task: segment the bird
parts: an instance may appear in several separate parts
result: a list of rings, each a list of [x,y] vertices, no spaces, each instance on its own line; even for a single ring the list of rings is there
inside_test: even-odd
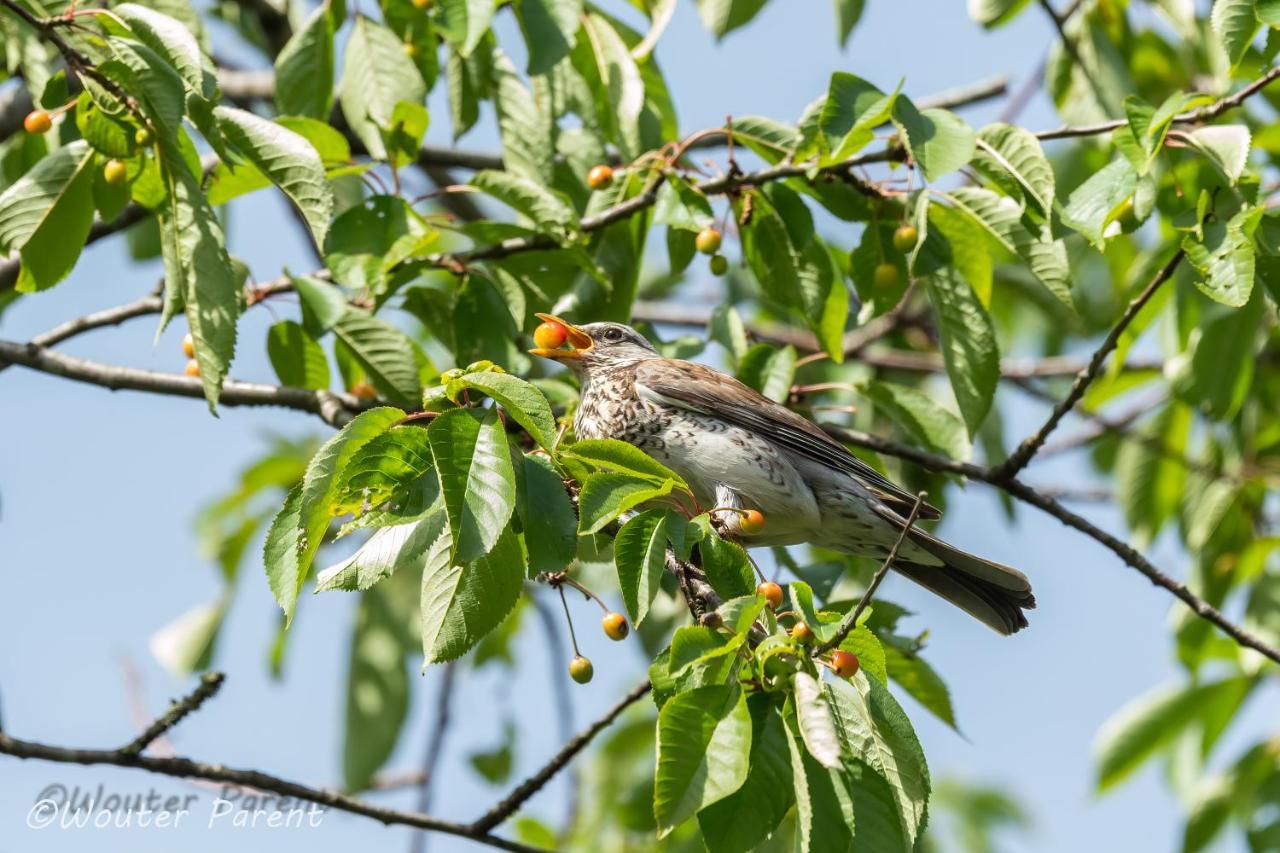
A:
[[[717,521],[722,532],[747,547],[809,544],[847,554],[887,559],[903,528],[910,527],[890,568],[957,606],[1001,634],[1011,635],[1028,625],[1024,611],[1036,607],[1028,576],[1013,568],[968,553],[907,522],[918,499],[880,474],[813,422],[724,373],[706,365],[663,357],[643,335],[621,322],[596,322],[576,325],[554,315],[538,313],[539,320],[563,327],[565,346],[529,349],[530,354],[563,363],[580,381],[580,401],[573,420],[576,439],[617,439],[635,446],[683,477],[699,506],[720,509]],[[756,510],[767,520],[761,529],[742,530],[745,511]],[[921,502],[918,518],[937,519],[941,511]]]

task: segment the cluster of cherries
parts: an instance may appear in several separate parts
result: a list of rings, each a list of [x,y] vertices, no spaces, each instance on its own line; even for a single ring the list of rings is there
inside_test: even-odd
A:
[[[828,665],[837,676],[847,679],[852,678],[859,669],[859,660],[855,654],[842,650],[836,650],[832,654]],[[766,599],[771,609],[777,610],[783,602],[783,591],[781,585],[771,581],[764,581],[758,585],[756,592]],[[802,646],[812,645],[816,638],[814,631],[804,621],[797,621],[790,630],[790,637]]]
[[[49,132],[53,127],[52,114],[44,109],[35,109],[25,116],[23,124],[28,134],[39,135]],[[128,181],[128,168],[122,160],[112,158],[107,160],[103,167],[102,175],[105,182],[112,186],[121,186]],[[153,134],[146,128],[140,128],[135,133],[135,143],[141,147],[147,147],[153,142]]]

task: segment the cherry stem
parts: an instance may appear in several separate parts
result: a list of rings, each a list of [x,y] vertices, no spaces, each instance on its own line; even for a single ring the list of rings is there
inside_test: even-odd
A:
[[[559,593],[566,620],[571,638],[571,642],[575,656],[581,656],[576,640],[576,636],[566,599],[564,593],[563,586],[557,585],[557,589]]]
[[[568,584],[584,594],[588,598],[596,602],[604,611],[607,614],[612,612],[605,602],[584,585],[566,575],[561,577],[558,584]]]

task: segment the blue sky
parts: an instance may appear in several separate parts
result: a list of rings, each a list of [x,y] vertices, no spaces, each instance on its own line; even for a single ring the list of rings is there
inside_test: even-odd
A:
[[[62,744],[110,747],[135,734],[121,661],[132,661],[141,670],[146,706],[154,713],[189,686],[172,680],[148,655],[148,636],[180,612],[217,594],[216,570],[197,555],[190,521],[207,497],[230,486],[238,469],[261,449],[265,432],[299,435],[323,430],[300,413],[228,409],[216,420],[196,401],[90,389],[14,367],[0,376],[4,417],[0,419],[0,564],[5,592],[0,599],[0,699],[6,729],[15,736]],[[1103,549],[1064,530],[1057,521],[1025,508],[1009,526],[992,492],[976,484],[953,503],[940,532],[962,546],[1028,571],[1040,602],[1028,631],[1004,640],[902,581],[890,579],[884,594],[920,612],[931,631],[928,656],[950,685],[965,738],[908,704],[936,777],[955,776],[1008,786],[1035,816],[1034,834],[1008,840],[1011,851],[1174,850],[1182,821],[1153,769],[1101,800],[1092,795],[1091,743],[1098,726],[1130,697],[1176,677],[1167,629],[1171,599]],[[1036,68],[1052,31],[1034,7],[1008,28],[985,34],[967,19],[961,2],[872,2],[846,50],[837,49],[829,3],[774,0],[753,24],[716,45],[684,2],[657,51],[686,131],[721,123],[726,114],[760,114],[793,121],[835,70],[848,70],[890,88],[905,73],[907,93],[917,96],[1000,73],[1019,83]],[[333,785],[340,779],[342,713],[353,599],[335,593],[310,599],[294,627],[284,683],[271,683],[264,666],[277,611],[251,551],[222,640],[218,664],[230,677],[220,696],[172,734],[179,753],[230,765],[255,767],[309,784]],[[29,831],[23,818],[41,790],[51,783],[128,792],[190,793],[185,783],[128,771],[0,760],[0,853],[91,849],[172,850],[348,850],[359,844],[407,848],[408,831],[333,812],[318,830],[204,831],[202,814],[180,831]],[[517,776],[538,767],[555,747],[547,658],[534,632],[515,677],[490,672],[462,677],[434,813],[459,820],[474,817],[502,794],[464,768],[468,751],[494,746],[506,718],[519,723]],[[131,264],[117,241],[87,250],[71,278],[52,292],[22,300],[0,321],[0,336],[23,340],[71,315],[128,301],[149,290],[160,276],[159,263]],[[280,200],[261,193],[232,207],[231,246],[262,279],[313,264]],[[153,348],[153,327],[145,320],[75,340],[65,351],[108,362],[180,372],[179,323]],[[635,644],[611,644],[591,631],[583,649],[596,661],[597,680],[573,691],[578,724],[594,717],[643,675],[644,663]],[[440,671],[415,680],[410,720],[390,768],[411,770],[420,764]],[[251,310],[242,326],[242,349],[232,374],[272,382],[263,343],[271,315]],[[1033,467],[1029,480],[1081,484],[1089,474],[1077,459]],[[1254,699],[1233,741],[1275,717],[1280,705],[1272,693]],[[1008,435],[1026,433],[1042,413],[1017,397],[1009,401]],[[530,803],[530,812],[555,817],[562,813],[563,788],[554,784]],[[1043,98],[1036,98],[1021,120],[1034,129],[1057,124]],[[1186,560],[1170,547],[1154,549],[1159,566],[1180,574]],[[975,126],[995,118],[1002,103],[965,112]],[[1110,529],[1122,529],[1116,513],[1090,510],[1089,517]],[[436,836],[432,850],[476,849],[467,842]],[[485,129],[463,142],[495,150],[496,139]],[[428,141],[448,144],[446,119],[432,126]],[[412,807],[413,794],[378,795],[388,805]],[[501,42],[516,54],[514,27],[502,25]],[[689,289],[699,296],[714,293],[715,283],[701,280]],[[430,101],[433,115],[447,115],[441,91]]]

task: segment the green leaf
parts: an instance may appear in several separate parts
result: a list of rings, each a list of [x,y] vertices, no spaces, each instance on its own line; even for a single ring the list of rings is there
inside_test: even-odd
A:
[[[344,118],[375,159],[384,160],[388,156],[379,127],[390,127],[395,105],[401,101],[421,103],[426,93],[425,85],[414,63],[401,48],[401,41],[385,27],[359,15],[356,20],[346,47],[339,96]]]
[[[906,837],[905,849],[911,850],[924,827],[930,788],[929,774],[922,749],[906,715],[883,684],[859,671],[851,683],[828,684],[826,689],[837,732],[841,735],[844,753],[861,759],[887,783],[901,828]],[[865,837],[864,824],[871,822],[860,818],[854,837]],[[890,849],[872,844],[872,849]]]
[[[578,218],[569,200],[560,194],[528,178],[502,171],[484,170],[477,173],[471,181],[472,185],[507,205],[529,219],[541,230],[550,230],[558,236],[576,229]]]
[[[1249,681],[1247,677],[1238,676],[1196,685],[1180,685],[1151,691],[1129,702],[1104,724],[1098,733],[1095,750],[1098,772],[1097,787],[1099,791],[1109,788],[1127,777],[1159,750],[1169,745],[1192,723],[1197,720],[1205,707],[1241,690]]]
[[[866,80],[845,72],[836,72],[831,77],[827,96],[816,118],[822,135],[822,154],[820,165],[850,158],[873,140],[873,129],[890,119],[898,93],[886,94]]]
[[[268,354],[275,373],[283,385],[318,390],[329,389],[331,381],[329,367],[324,351],[316,341],[308,335],[301,325],[287,320],[276,323],[268,330],[267,341]]]
[[[962,460],[967,459],[971,451],[971,445],[963,422],[953,414],[939,406],[930,395],[916,388],[872,380],[858,386],[858,392],[874,402],[877,408],[931,450]]]
[[[407,714],[409,695],[407,657],[415,643],[410,636],[409,627],[412,612],[410,592],[405,582],[384,584],[365,593],[361,597],[352,634],[344,727],[343,754],[344,785],[347,791],[360,791],[369,787],[375,774],[387,761],[394,749]]]
[[[404,417],[404,411],[388,407],[379,407],[360,413],[319,449],[308,465],[301,483],[291,491],[280,511],[273,521],[264,546],[264,563],[270,587],[288,622],[292,620],[298,596],[332,518],[332,503],[338,497],[342,474],[347,464],[360,448]]]
[[[927,278],[927,291],[938,317],[943,359],[960,410],[971,437],[976,434],[991,406],[1000,374],[999,353],[992,321],[969,285],[956,274],[953,268],[943,268]]]
[[[1187,468],[1160,448],[1167,447],[1180,454],[1186,450],[1192,422],[1191,410],[1184,406],[1175,404],[1167,407],[1150,423],[1139,427],[1134,440],[1124,442],[1117,453],[1114,473],[1120,504],[1124,511],[1125,519],[1139,545],[1153,540],[1165,523],[1177,510],[1186,486]],[[1144,435],[1151,441],[1141,440]]]
[[[892,120],[901,133],[909,154],[920,168],[926,180],[933,181],[966,165],[975,153],[976,135],[965,121],[954,113],[941,109],[918,110],[907,96],[900,95],[893,101]]]
[[[577,516],[560,475],[544,456],[526,453],[523,457],[524,475],[519,484],[524,490],[519,506],[531,574],[564,570],[575,558],[577,553]]]
[[[837,770],[842,767],[843,761],[840,739],[837,734],[828,696],[821,682],[809,673],[802,671],[796,674],[794,680],[794,699],[798,724],[803,741],[809,754],[822,766]]]
[[[1254,380],[1259,325],[1265,309],[1265,299],[1256,288],[1246,305],[1238,309],[1213,307],[1204,311],[1196,329],[1192,331],[1188,343],[1191,359],[1179,358],[1172,360],[1167,375],[1179,397],[1197,406],[1212,419],[1231,422],[1245,402]]]
[[[176,677],[184,678],[193,673],[208,669],[211,664],[214,650],[230,600],[229,596],[225,594],[214,601],[198,605],[186,611],[159,629],[149,638],[148,647],[153,657],[169,672]]]
[[[489,28],[495,12],[496,4],[495,0],[440,0],[441,18],[440,28],[447,39],[457,47],[461,56],[466,57],[475,49]]]
[[[973,163],[979,170],[993,178],[1005,189],[1011,184],[1019,189],[1017,194],[1026,198],[1042,216],[1050,216],[1055,196],[1055,176],[1038,139],[1027,130],[1012,125],[997,123],[981,128],[976,139],[977,152]]]
[[[644,79],[626,43],[607,18],[592,12],[583,20],[583,28],[599,78],[605,89],[602,95],[608,99],[610,120],[616,123],[615,140],[628,160],[641,154],[643,144],[640,137],[640,119],[645,106],[646,93]]]
[[[706,196],[694,189],[685,179],[673,174],[659,185],[654,207],[653,220],[654,224],[663,225],[692,232],[698,232],[714,225],[714,214]]]
[[[668,480],[655,485],[653,479],[622,473],[606,473],[591,474],[582,487],[579,497],[579,534],[584,535],[598,532],[622,514],[647,502],[669,494],[675,487],[674,481]]]
[[[1214,0],[1213,6],[1210,16],[1210,23],[1232,65],[1238,65],[1246,54],[1259,28],[1259,22],[1254,10],[1256,0]]]
[[[716,659],[732,655],[742,644],[740,638],[727,638],[714,629],[699,625],[679,627],[674,633],[671,644],[668,664],[669,672],[673,677],[679,677],[693,667],[706,664]]]
[[[932,667],[915,653],[899,649],[894,643],[887,641],[882,645],[888,676],[920,704],[945,723],[958,731],[954,710],[948,688]]]
[[[1138,174],[1127,159],[1121,157],[1112,161],[1109,165],[1098,171],[1071,193],[1061,214],[1063,223],[1083,235],[1101,251],[1105,248],[1105,232],[1107,227],[1120,213],[1122,205],[1133,195],[1137,185]]]
[[[403,570],[410,570],[422,566],[429,550],[445,530],[446,518],[443,511],[435,511],[421,519],[377,529],[369,539],[350,557],[324,570],[317,575],[316,592],[335,590],[355,591],[368,589],[384,579]]]
[[[736,142],[744,145],[770,164],[775,164],[792,152],[799,142],[799,133],[796,127],[761,116],[734,117],[730,125]]]
[[[550,110],[541,108],[539,102],[524,84],[508,58],[495,49],[493,64],[494,88],[493,100],[497,111],[499,131],[502,143],[504,167],[507,171],[545,185],[551,185],[555,169],[554,122]]]
[[[717,535],[706,535],[697,545],[702,566],[713,589],[725,599],[754,594],[756,585],[754,572],[744,548],[736,543],[725,540]]]
[[[556,421],[545,395],[538,388],[527,381],[510,374],[484,371],[466,374],[450,381],[446,390],[449,397],[456,400],[464,389],[473,389],[490,397],[499,403],[507,414],[526,430],[538,445],[552,451],[557,435]]]
[[[496,411],[459,408],[444,412],[433,420],[428,432],[449,520],[453,545],[452,560],[458,563],[466,563],[487,553],[493,548],[506,528],[514,509],[516,493],[510,446]]]
[[[326,178],[324,166],[313,145],[300,135],[280,125],[242,110],[220,106],[214,110],[220,129],[229,141],[256,167],[275,183],[296,206],[307,223],[317,246],[323,247],[334,208],[334,196]]]
[[[719,39],[729,32],[750,22],[765,4],[766,0],[696,0],[697,9],[704,26]]]
[[[804,748],[798,736],[793,734],[796,724],[793,716],[789,721],[787,742],[793,781],[793,789],[796,805],[796,850],[800,853],[848,853],[852,850],[853,830],[855,825],[852,804],[847,796],[838,797],[835,782],[838,776],[817,763]]]
[[[578,460],[588,463],[598,470],[629,474],[657,483],[672,482],[675,488],[687,490],[688,486],[679,475],[631,444],[613,439],[591,439],[576,442],[561,452]]]
[[[701,810],[738,790],[747,779],[752,730],[751,720],[743,694],[734,686],[708,685],[677,694],[662,707],[657,724],[657,765],[654,794],[654,813],[658,823],[659,838],[664,837],[678,825]]]
[[[316,7],[290,38],[275,60],[275,83],[274,96],[278,112],[285,115],[305,116],[322,120],[327,119],[332,105],[335,61],[333,44],[335,32],[333,18],[329,4],[325,2]]]
[[[334,514],[352,513],[362,515],[391,501],[408,516],[435,504],[439,494],[437,478],[433,472],[434,460],[426,429],[419,425],[405,424],[390,430],[372,439],[353,455],[343,472],[340,491],[334,503]]]
[[[313,336],[319,337],[329,330],[342,319],[348,310],[347,300],[341,289],[331,282],[308,276],[296,276],[290,276],[291,283],[299,295],[302,309],[303,324]]]
[[[179,74],[190,90],[206,100],[214,98],[216,93],[216,81],[213,73],[207,70],[195,35],[185,24],[151,8],[134,3],[126,3],[112,7],[111,12],[123,21],[140,41],[170,64]]]
[[[141,43],[115,37],[107,37],[107,42],[115,61],[103,63],[98,69],[119,83],[127,91],[139,93],[140,104],[148,116],[156,125],[162,142],[171,142],[178,136],[186,106],[183,80],[174,67],[157,53]]]
[[[888,684],[888,676],[885,650],[883,645],[875,634],[864,625],[859,625],[846,636],[839,646],[841,650],[849,652],[857,656],[862,670],[882,684]]]
[[[472,562],[461,564],[449,558],[449,534],[444,532],[428,552],[423,575],[421,594],[421,623],[424,654],[428,663],[445,662],[456,659],[467,652],[487,634],[501,624],[519,600],[525,576],[525,570],[518,539],[509,528],[501,527],[497,540],[488,554]]]
[[[797,354],[793,347],[789,345],[779,348],[764,344],[755,344],[748,350],[739,363],[736,375],[739,380],[754,388],[766,397],[777,402],[784,402],[789,398],[796,368]]]
[[[748,775],[742,786],[735,792],[702,810],[697,818],[708,853],[743,853],[757,849],[779,825],[792,805],[793,782],[787,743],[789,739],[781,717],[769,697],[760,693],[747,697],[747,706],[751,721],[751,746]]]
[[[974,21],[989,29],[1003,25],[1014,18],[1027,4],[1029,0],[968,0],[967,5],[968,14]]]
[[[183,305],[194,342],[200,377],[211,412],[216,410],[216,403],[235,349],[242,280],[237,274],[226,249],[222,226],[206,198],[199,181],[189,170],[176,148],[162,141],[162,175],[168,187],[168,197],[158,215],[161,232],[166,284],[165,317]]]
[[[1203,239],[1198,240],[1193,232],[1183,238],[1183,247],[1191,264],[1200,275],[1196,283],[1197,287],[1209,297],[1225,305],[1239,308],[1248,302],[1253,289],[1255,274],[1255,254],[1253,236],[1263,212],[1261,207],[1245,206],[1227,222],[1215,218],[1203,225]]]
[[[391,400],[405,406],[416,406],[422,395],[417,366],[409,339],[401,331],[382,320],[355,309],[347,309],[332,327],[337,338],[348,347],[377,390]]]
[[[639,625],[647,615],[650,605],[660,590],[665,561],[667,542],[667,521],[669,510],[656,509],[640,513],[626,522],[614,540],[614,558],[623,599],[633,623]]]
[[[571,50],[578,27],[583,5],[582,0],[521,0],[516,6],[516,13],[528,50],[528,62],[527,71],[531,76],[549,73]]]
[[[838,42],[842,48],[847,45],[848,39],[861,17],[864,9],[864,0],[833,0],[836,18]]]
[[[1251,142],[1251,133],[1246,125],[1214,125],[1193,129],[1184,136],[1186,140],[1213,163],[1233,185],[1238,182],[1247,165]]]
[[[17,288],[22,293],[50,288],[66,277],[74,266],[86,241],[93,221],[93,206],[94,152],[85,141],[76,141],[58,149],[39,160],[34,167],[0,194],[0,251],[7,253],[21,250],[21,270]]]

